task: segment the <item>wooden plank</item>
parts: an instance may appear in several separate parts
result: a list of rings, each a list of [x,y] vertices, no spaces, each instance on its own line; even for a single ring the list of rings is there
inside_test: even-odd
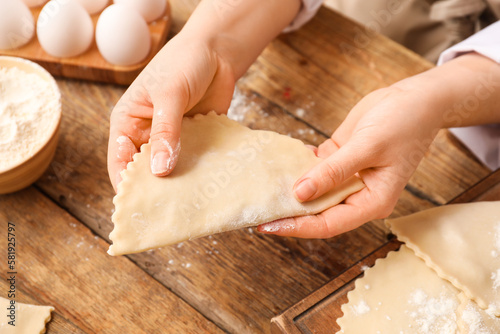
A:
[[[51,326],[52,331],[62,333],[69,327],[79,329],[86,333],[149,333],[158,332],[162,329],[172,329],[172,332],[221,333],[220,329],[159,283],[146,274],[126,257],[112,258],[106,254],[108,243],[98,237],[63,210],[32,187],[12,195],[0,196],[0,227],[5,240],[7,231],[7,221],[15,224],[17,267],[18,301],[32,302],[36,299],[37,304],[51,305],[55,307],[56,320],[60,316],[67,321],[56,321]],[[7,273],[6,261],[2,261],[2,270],[0,277],[5,281]],[[0,254],[7,254],[7,242],[0,242]]]
[[[500,169],[499,169],[482,180],[472,188],[469,190],[453,199],[450,203],[460,203],[482,201],[491,201],[500,200]]]
[[[464,192],[491,173],[489,169],[472,157],[471,153],[447,130],[441,130],[432,144],[409,182],[408,187],[413,193],[440,205],[447,203],[458,195]]]
[[[354,281],[362,276],[362,266],[372,266],[377,258],[384,258],[389,252],[398,248],[401,243],[393,238],[388,243],[381,247],[376,251],[360,261],[340,275],[288,309],[278,316],[273,318],[271,322],[272,333],[288,333],[292,334],[305,333],[334,333],[341,329],[336,323],[337,319],[342,316],[341,305],[347,302],[347,293],[354,289]],[[490,175],[462,194],[453,199],[450,203],[463,203],[477,201],[487,201],[500,200],[500,169]]]
[[[57,311],[52,313],[51,321],[46,326],[46,333],[53,334],[64,334],[68,333],[77,334],[81,334],[85,333],[82,329],[78,327],[70,320],[65,318],[60,314]],[[16,302],[31,304],[36,305],[44,305],[40,298],[31,294],[22,287],[18,285],[16,288]],[[4,275],[5,272],[2,272],[0,282],[0,289],[4,292],[9,290],[9,286]],[[2,293],[2,297],[6,298],[7,296]],[[2,266],[2,270],[4,269]]]
[[[108,63],[101,55],[94,40],[88,50],[82,54],[71,58],[59,58],[50,55],[43,50],[36,36],[31,41],[17,49],[9,50],[0,50],[0,55],[14,56],[31,60],[39,64],[49,71],[53,75],[66,77],[121,84],[130,84],[161,48],[165,44],[169,31],[171,23],[170,10],[170,6],[166,7],[165,16],[153,22],[148,24],[151,37],[151,49],[149,54],[145,60],[137,64],[128,66],[119,66]],[[38,18],[43,7],[30,8],[36,23]],[[99,14],[94,14],[92,18],[95,30]]]

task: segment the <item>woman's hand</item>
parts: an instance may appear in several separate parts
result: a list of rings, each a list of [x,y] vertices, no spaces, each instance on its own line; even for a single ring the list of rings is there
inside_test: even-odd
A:
[[[390,214],[406,184],[436,134],[437,126],[428,119],[423,111],[432,107],[425,100],[424,94],[414,91],[405,91],[395,88],[386,88],[374,92],[366,96],[354,107],[345,120],[328,140],[320,145],[316,151],[317,156],[326,159],[306,173],[295,183],[294,190],[295,195],[300,202],[314,200],[344,181],[357,172],[367,187],[348,197],[344,202],[317,215],[285,219],[259,226],[259,231],[282,235],[309,238],[327,238],[351,230],[372,219],[383,218]]]
[[[366,185],[364,189],[348,197],[344,202],[317,215],[284,219],[259,226],[259,231],[278,235],[311,238],[327,238],[353,229],[370,220],[387,217],[392,211],[400,195],[440,128],[455,126],[466,126],[491,123],[500,123],[500,65],[489,59],[472,53],[457,58],[441,66],[371,93],[360,101],[330,138],[318,147],[317,155],[325,160],[310,170],[297,181],[294,187],[295,195],[300,202],[313,200],[332,189],[357,172]]]
[[[120,173],[132,159],[133,155],[138,152],[141,145],[151,140],[152,146],[151,165],[152,173],[158,176],[168,175],[175,166],[180,148],[180,133],[182,117],[188,110],[190,114],[214,110],[219,113],[226,112],[230,104],[235,82],[232,67],[206,43],[179,35],[174,38],[161,50],[132,84],[119,101],[113,110],[111,116],[110,136],[108,150],[108,172],[115,191],[117,184],[121,181]]]
[[[108,148],[108,172],[115,191],[121,179],[120,173],[142,145],[152,139],[151,164],[152,173],[158,176],[168,175],[175,167],[181,145],[179,141],[182,117],[187,113],[207,112],[213,110],[219,113],[226,112],[230,104],[235,82],[248,68],[267,44],[293,20],[300,8],[300,0],[244,1],[223,3],[218,0],[202,0],[180,33],[169,42],[162,49],[141,73],[118,102],[111,115],[110,136]]]

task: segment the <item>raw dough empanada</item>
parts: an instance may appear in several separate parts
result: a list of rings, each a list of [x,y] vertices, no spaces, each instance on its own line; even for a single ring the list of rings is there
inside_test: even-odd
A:
[[[16,310],[15,313],[15,326],[9,325],[8,322],[12,320],[7,315],[11,311],[7,310],[10,306],[10,300],[0,297],[0,308],[3,314],[0,323],[0,333],[5,334],[20,334],[24,333],[37,334],[45,333],[45,326],[51,319],[51,312],[55,309],[50,306],[42,306],[26,304],[16,302],[15,305]]]
[[[114,229],[109,236],[113,243],[107,253],[114,255],[133,253],[180,242],[184,240],[255,225],[286,217],[315,214],[339,203],[351,194],[365,187],[362,181],[355,177],[350,178],[343,184],[316,200],[302,204],[293,197],[292,188],[295,181],[304,173],[320,161],[301,141],[269,131],[252,130],[213,112],[207,115],[199,115],[183,120],[181,136],[182,148],[177,166],[171,175],[161,178],[153,176],[150,170],[150,144],[144,145],[123,173],[123,180],[118,187],[118,194],[114,197],[115,211],[112,217]]]
[[[399,251],[389,253],[385,259],[378,259],[373,267],[364,272],[364,277],[355,281],[355,289],[348,293],[349,303],[342,305],[343,316],[336,321],[341,328],[340,333],[386,334],[415,333],[423,334],[442,333],[452,334],[457,332],[456,315],[455,311],[459,305],[458,292],[450,283],[442,279],[409,249],[403,245]]]
[[[460,330],[460,333],[467,334],[496,334],[500,333],[500,318],[494,316],[489,314],[478,306],[477,304],[470,300],[462,293],[458,296],[461,303],[457,310],[458,322],[458,326]]]
[[[459,204],[443,206],[419,212],[415,214],[387,221],[394,234],[409,247],[443,278],[448,280],[465,293],[468,298],[475,300],[480,307],[500,317],[500,202],[479,202],[475,203]]]

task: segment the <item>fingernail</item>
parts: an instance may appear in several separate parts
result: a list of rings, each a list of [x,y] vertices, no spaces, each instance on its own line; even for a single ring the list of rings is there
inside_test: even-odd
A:
[[[295,187],[294,191],[295,195],[299,201],[306,201],[312,197],[316,192],[317,188],[315,184],[311,179],[307,178],[303,180]]]
[[[260,232],[269,233],[273,233],[279,231],[280,229],[281,224],[278,222],[270,222],[272,223],[267,223],[260,226],[259,229]]]
[[[296,226],[294,220],[292,219],[283,219],[281,220],[264,224],[259,226],[258,230],[263,233],[289,232],[294,230]]]
[[[164,174],[168,172],[170,168],[170,155],[165,152],[159,152],[154,155],[153,160],[151,166],[152,173],[156,175],[160,175]]]

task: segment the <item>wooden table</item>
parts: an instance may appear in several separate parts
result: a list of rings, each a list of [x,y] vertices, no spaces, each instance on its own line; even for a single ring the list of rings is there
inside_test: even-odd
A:
[[[331,280],[386,241],[386,231],[377,220],[350,232],[327,240],[304,240],[263,235],[249,228],[129,256],[112,257],[105,254],[109,244],[113,192],[106,172],[106,154],[110,111],[123,92],[123,87],[62,79],[57,79],[63,97],[63,116],[60,141],[55,158],[49,169],[35,185],[17,193],[0,197],[0,221],[2,234],[5,239],[8,221],[16,223],[18,248],[18,301],[55,306],[53,320],[48,326],[49,333],[257,333],[270,331],[270,319]],[[319,145],[335,129],[358,100],[371,91],[427,69],[433,66],[413,53],[383,37],[371,35],[362,45],[357,37],[365,29],[323,7],[313,20],[297,32],[281,36],[270,44],[244,77],[238,83],[241,103],[234,109],[242,117],[242,123],[256,129],[269,129],[298,138],[309,144]],[[445,203],[488,175],[490,171],[473,158],[469,152],[446,131],[442,130],[403,193],[392,216],[396,217]],[[172,1],[173,33],[178,32],[197,1]],[[1,259],[1,291],[6,291],[6,261]],[[0,244],[0,254],[6,254],[6,243],[4,239]]]

